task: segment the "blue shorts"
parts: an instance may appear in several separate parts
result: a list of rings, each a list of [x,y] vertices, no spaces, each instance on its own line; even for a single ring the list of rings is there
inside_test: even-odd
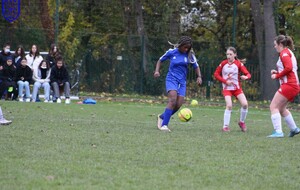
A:
[[[180,81],[174,77],[169,75],[166,78],[166,89],[168,93],[171,90],[175,90],[179,96],[185,97],[186,93],[186,80]]]

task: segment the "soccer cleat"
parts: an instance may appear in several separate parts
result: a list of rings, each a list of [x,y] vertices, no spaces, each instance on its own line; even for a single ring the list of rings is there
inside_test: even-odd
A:
[[[19,98],[19,102],[23,102],[23,98]]]
[[[160,129],[162,125],[163,120],[159,117],[161,116],[159,114],[157,117],[157,128]]]
[[[30,102],[30,98],[26,98],[25,102],[26,100],[26,102]]]
[[[0,120],[0,125],[8,125],[12,123],[12,121],[11,120],[7,120],[3,118],[3,119]]]
[[[171,132],[171,130],[165,125],[159,128],[161,131]]]
[[[57,103],[61,103],[61,99],[59,97],[56,101]]]
[[[280,138],[284,137],[284,133],[282,132],[277,132],[275,131],[270,135],[266,137],[271,138]]]
[[[69,98],[68,97],[65,101],[65,104],[70,104],[71,102]]]
[[[44,100],[44,103],[48,103],[49,101],[48,100]]]
[[[228,126],[224,126],[222,129],[223,132],[230,132],[230,128]]]
[[[245,122],[240,122],[242,121],[238,122],[239,127],[241,128],[242,132],[246,132],[247,130],[247,128]]]
[[[300,129],[298,127],[293,130],[291,132],[290,130],[289,137],[292,137],[300,133]]]

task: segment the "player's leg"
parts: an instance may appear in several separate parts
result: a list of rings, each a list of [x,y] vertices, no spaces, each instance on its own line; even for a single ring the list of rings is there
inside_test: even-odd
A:
[[[1,106],[0,108],[0,125],[8,125],[12,123],[12,121],[10,120],[6,120],[4,117]]]
[[[267,137],[284,137],[283,131],[282,130],[281,117],[280,110],[285,107],[286,107],[288,101],[289,100],[277,91],[274,96],[272,100],[270,105],[271,119],[273,126],[274,130],[273,134],[272,134]]]
[[[229,126],[230,122],[232,107],[232,99],[230,95],[226,95],[224,96],[225,100],[226,106],[224,113],[223,128],[222,130],[225,132],[230,131],[230,130]]]
[[[173,113],[173,111],[176,105],[177,97],[177,91],[173,90],[170,90],[168,93],[168,103],[164,113],[163,112],[164,117],[163,115],[164,118],[162,122],[162,127],[159,129],[166,131],[171,131],[168,129],[168,125],[171,117]]]
[[[245,95],[243,94],[245,93],[242,93],[238,95],[237,98],[239,101],[241,105],[240,114],[240,122],[239,120],[238,124],[243,132],[245,132],[247,129],[245,122],[246,116],[247,118],[248,108],[248,103]]]

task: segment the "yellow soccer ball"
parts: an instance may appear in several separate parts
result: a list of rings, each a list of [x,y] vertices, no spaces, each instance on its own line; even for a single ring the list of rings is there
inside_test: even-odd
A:
[[[194,99],[193,99],[190,104],[192,106],[197,106],[198,105],[198,101]]]
[[[178,112],[178,116],[180,120],[180,121],[184,122],[188,122],[192,117],[192,111],[188,108],[184,108],[182,109]]]

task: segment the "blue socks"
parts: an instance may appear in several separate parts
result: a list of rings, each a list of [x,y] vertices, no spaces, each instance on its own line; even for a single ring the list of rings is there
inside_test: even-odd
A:
[[[175,113],[174,110],[172,110],[168,108],[166,108],[165,111],[160,117],[163,117],[162,127],[163,126],[165,125],[168,126],[168,124],[173,113],[174,114]]]

